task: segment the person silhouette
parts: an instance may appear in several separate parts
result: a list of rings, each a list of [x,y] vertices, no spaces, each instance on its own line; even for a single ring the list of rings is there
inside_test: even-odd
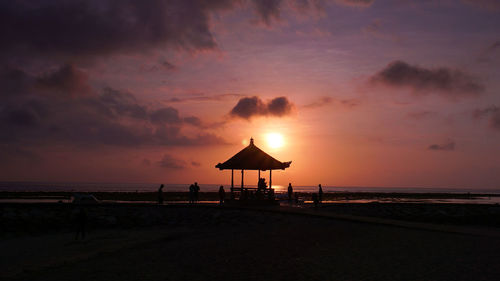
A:
[[[196,204],[199,200],[199,195],[200,187],[199,187],[197,182],[195,182],[194,185],[194,201]]]
[[[321,205],[323,197],[323,192],[321,184],[319,184],[318,195],[318,200]]]
[[[76,231],[75,240],[78,240],[79,235],[81,235],[82,241],[85,237],[86,231],[87,218],[87,214],[84,208],[82,207],[80,207],[77,215],[76,216],[75,222],[76,224]]]
[[[194,188],[195,190],[194,184],[191,184],[189,188],[189,203],[192,204],[194,203]]]
[[[293,188],[291,184],[292,183],[289,183],[288,188],[288,200],[290,204],[292,201],[293,192]]]
[[[223,186],[221,185],[219,189],[219,193],[220,205],[224,205],[223,204],[225,200],[225,191]]]
[[[163,190],[164,186],[165,185],[161,184],[159,189],[158,190],[158,204],[161,205],[163,204]]]
[[[257,191],[258,191],[260,192],[263,188],[263,179],[261,178],[259,178],[258,182],[258,186]]]

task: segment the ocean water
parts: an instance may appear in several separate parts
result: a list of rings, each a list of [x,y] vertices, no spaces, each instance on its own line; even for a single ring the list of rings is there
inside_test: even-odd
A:
[[[0,191],[39,191],[52,192],[56,191],[69,192],[96,192],[100,191],[105,192],[155,192],[159,187],[161,183],[74,183],[52,182],[0,182]],[[464,193],[495,194],[500,194],[500,187],[496,189],[466,188],[442,188],[420,187],[358,187],[326,186],[322,186],[324,192],[359,192],[410,193]],[[189,190],[189,184],[165,184],[164,192],[181,192]],[[202,192],[213,192],[218,191],[220,184],[207,184],[199,183]],[[315,184],[314,186],[294,186],[294,192],[317,192],[318,188]],[[277,192],[286,192],[286,186],[274,185],[273,186]],[[227,191],[229,185],[223,184]],[[256,187],[250,185],[247,187]]]

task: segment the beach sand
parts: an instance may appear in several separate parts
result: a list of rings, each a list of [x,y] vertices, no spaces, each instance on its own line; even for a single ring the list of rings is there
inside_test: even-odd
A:
[[[497,280],[500,275],[500,236],[460,234],[374,223],[350,221],[316,216],[312,214],[291,214],[277,210],[269,211],[199,206],[177,206],[107,207],[99,206],[89,210],[89,218],[93,220],[88,237],[83,241],[74,241],[74,234],[64,227],[33,230],[12,235],[3,235],[0,244],[0,276],[2,280]],[[120,216],[127,216],[133,221],[135,216],[144,216],[157,214],[155,219],[139,227],[133,223],[128,224]],[[112,219],[102,218],[104,214]]]

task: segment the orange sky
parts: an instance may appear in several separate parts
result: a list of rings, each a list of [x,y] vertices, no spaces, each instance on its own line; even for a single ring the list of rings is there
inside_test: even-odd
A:
[[[289,169],[273,173],[273,184],[348,186],[490,188],[500,188],[500,99],[500,76],[499,8],[497,4],[479,5],[472,1],[427,1],[409,4],[398,1],[345,1],[285,1],[266,6],[259,2],[217,1],[196,1],[190,6],[181,1],[150,3],[131,1],[128,6],[105,1],[89,1],[87,8],[71,9],[53,16],[51,4],[41,1],[32,5],[17,3],[2,8],[8,16],[3,24],[14,32],[1,34],[7,43],[1,46],[0,97],[0,154],[0,181],[120,182],[229,184],[230,172],[216,170],[215,165],[226,160],[243,148],[252,136],[259,147],[281,161],[293,161]],[[279,133],[285,142],[281,148],[270,148],[266,138],[268,133]],[[255,171],[248,173],[248,183],[255,184],[258,178]],[[37,17],[25,18],[36,11]]]

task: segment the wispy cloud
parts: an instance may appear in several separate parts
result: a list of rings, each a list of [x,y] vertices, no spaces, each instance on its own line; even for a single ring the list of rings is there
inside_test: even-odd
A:
[[[456,145],[454,141],[450,140],[448,140],[444,143],[440,144],[433,144],[429,146],[428,147],[429,150],[440,151],[451,151],[455,150]]]
[[[245,96],[241,94],[220,94],[218,95],[210,95],[212,96],[199,95],[188,97],[175,97],[164,100],[165,102],[170,103],[177,103],[198,102],[220,101],[243,97]]]
[[[491,105],[491,106],[485,108],[479,109],[474,110],[473,115],[474,118],[477,119],[488,118],[489,120],[489,124],[492,129],[499,130],[500,132],[500,109],[499,107],[495,105]]]
[[[361,104],[361,100],[353,98],[351,99],[339,99],[331,97],[325,96],[323,96],[305,105],[303,105],[303,108],[309,109],[318,108],[326,106],[338,104],[344,107],[351,108],[355,107]]]

